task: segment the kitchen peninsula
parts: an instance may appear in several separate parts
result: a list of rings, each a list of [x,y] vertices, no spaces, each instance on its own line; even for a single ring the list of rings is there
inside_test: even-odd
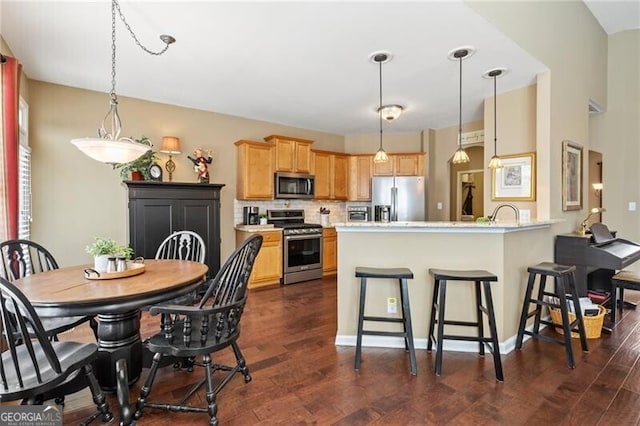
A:
[[[476,269],[488,270],[498,276],[498,282],[491,286],[501,353],[510,352],[514,346],[527,276],[527,267],[542,261],[553,261],[554,221],[536,221],[524,223],[507,222],[501,223],[445,222],[335,223],[338,239],[338,261],[337,294],[338,325],[335,344],[355,346],[357,326],[359,283],[354,274],[355,266],[386,267],[408,267],[414,272],[414,279],[409,281],[409,295],[415,343],[417,348],[426,348],[428,319],[431,311],[430,302],[433,290],[433,283],[427,272],[429,268],[469,270]],[[475,320],[472,285],[448,287],[448,315],[458,320]],[[392,281],[376,280],[376,285],[370,285],[367,294],[367,315],[387,316],[388,297],[399,299],[397,285]],[[403,339],[364,335],[364,346],[404,347]],[[444,341],[445,349],[477,352],[477,342]],[[371,324],[369,328],[378,327],[382,330],[392,330],[393,324]],[[450,331],[457,332],[453,326]]]

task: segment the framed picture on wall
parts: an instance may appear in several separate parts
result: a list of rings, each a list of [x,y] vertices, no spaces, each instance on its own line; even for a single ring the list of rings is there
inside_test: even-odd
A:
[[[509,201],[532,201],[536,199],[535,182],[535,153],[525,153],[521,154],[500,156],[503,166],[501,169],[492,169],[492,201],[502,200]]]
[[[582,198],[582,186],[583,172],[582,168],[583,150],[583,146],[568,140],[564,140],[562,148],[562,203],[564,211],[577,210],[581,210],[583,205]]]

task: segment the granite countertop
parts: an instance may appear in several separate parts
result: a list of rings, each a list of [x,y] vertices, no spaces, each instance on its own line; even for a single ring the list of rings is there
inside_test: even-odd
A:
[[[235,230],[247,232],[280,232],[283,230],[280,228],[275,228],[273,224],[259,225],[251,225],[237,224],[235,226]]]
[[[425,221],[409,222],[355,222],[335,223],[333,224],[338,230],[351,231],[367,230],[373,232],[379,231],[426,232],[485,232],[489,233],[498,232],[505,232],[544,228],[560,221],[558,220],[534,220],[526,222],[505,221],[489,222],[482,223],[474,222]]]

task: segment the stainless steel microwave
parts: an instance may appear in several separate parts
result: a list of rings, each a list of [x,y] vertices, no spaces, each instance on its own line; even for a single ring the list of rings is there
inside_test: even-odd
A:
[[[311,199],[314,197],[315,179],[313,175],[290,173],[275,173],[275,181],[274,185],[275,191],[275,198],[284,199],[290,198],[299,199]]]

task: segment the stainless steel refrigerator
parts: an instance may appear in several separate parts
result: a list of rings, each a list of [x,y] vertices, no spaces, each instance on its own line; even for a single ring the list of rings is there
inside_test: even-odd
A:
[[[372,211],[376,211],[375,207],[379,205],[387,205],[391,207],[390,216],[391,221],[426,221],[426,181],[425,177],[402,176],[403,177],[372,177]]]

